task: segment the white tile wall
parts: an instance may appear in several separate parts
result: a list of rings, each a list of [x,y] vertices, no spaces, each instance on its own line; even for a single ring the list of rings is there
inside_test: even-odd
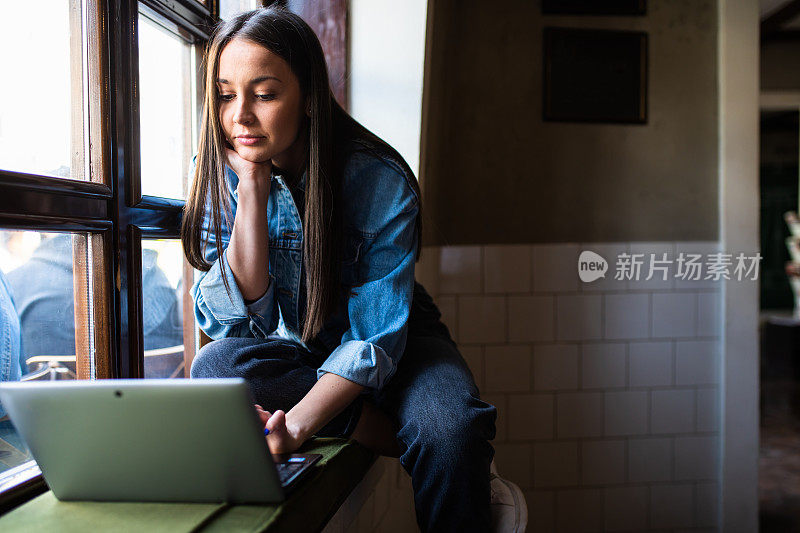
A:
[[[699,292],[697,296],[698,298],[698,312],[697,325],[698,329],[697,334],[701,337],[712,337],[719,336],[720,314],[719,302],[720,302],[719,294],[715,292]]]
[[[708,527],[712,527],[716,525],[718,520],[718,487],[717,483],[698,483],[695,490],[696,504],[696,519],[695,521],[698,526]]]
[[[667,386],[673,384],[673,359],[672,355],[673,349],[673,343],[669,341],[659,342],[640,342],[630,343],[629,350],[630,363],[629,370],[629,379],[631,387]]]
[[[628,441],[628,477],[630,482],[650,482],[667,481],[672,478],[673,466],[673,446],[672,439],[666,438],[633,438]]]
[[[659,338],[668,337],[694,337],[696,326],[696,293],[688,292],[674,292],[670,293],[652,293],[652,327],[653,337]]]
[[[467,343],[497,343],[506,341],[506,305],[505,298],[501,296],[460,296],[458,300],[458,315],[456,319],[458,326],[458,342]]]
[[[557,312],[556,319],[557,340],[574,341],[600,339],[602,334],[601,321],[602,316],[601,309],[601,295],[566,294],[557,296],[556,303]]]
[[[582,383],[582,389],[601,389],[625,387],[627,370],[626,357],[626,345],[622,343],[588,343],[582,345],[581,354],[582,363],[581,367]]]
[[[610,391],[605,393],[604,412],[605,435],[610,436],[633,435],[641,435],[647,433],[648,417],[648,393],[644,391]]]
[[[541,293],[555,292],[557,293],[577,291],[579,280],[575,274],[580,247],[576,244],[556,244],[554,245],[536,245],[532,246],[534,292]]]
[[[555,492],[551,491],[527,491],[525,493],[528,509],[528,526],[526,530],[536,532],[555,531]]]
[[[407,504],[412,498],[410,483],[395,487],[393,480],[398,463],[394,459],[383,457],[377,460],[362,480],[349,495],[323,529],[323,533],[366,532],[380,531],[385,532],[400,531],[409,532],[418,531],[413,511],[413,500],[411,508]]]
[[[487,392],[506,391],[513,391],[526,392],[530,390],[531,374],[531,347],[526,345],[504,345],[502,346],[486,346],[485,351],[485,378]]]
[[[484,399],[498,407],[496,458],[501,474],[518,483],[525,492],[529,508],[529,531],[611,531],[716,530],[719,444],[719,367],[720,291],[717,283],[709,280],[684,281],[658,275],[646,281],[651,254],[675,259],[680,252],[708,254],[719,249],[715,242],[626,243],[465,246],[425,248],[419,278],[435,298],[474,375]],[[605,278],[586,285],[577,276],[577,255],[589,248],[608,260],[610,268]],[[616,256],[622,252],[645,255],[640,280],[614,280]]]
[[[649,337],[650,321],[650,294],[627,293],[629,294],[609,294],[605,296],[605,331],[604,337],[608,339],[645,339]]]
[[[557,492],[557,525],[558,531],[573,532],[577,533],[601,531],[603,522],[603,494],[601,489],[587,489],[585,490],[565,490]]]
[[[440,248],[439,290],[443,293],[460,294],[472,294],[481,292],[482,284],[481,246],[454,246]]]
[[[621,487],[605,488],[604,493],[605,531],[642,531],[647,529],[648,491],[647,486],[635,486],[631,487]]]
[[[544,342],[553,341],[555,337],[555,301],[554,296],[509,296],[507,300],[508,311],[509,342]]]
[[[511,395],[508,399],[508,414],[509,440],[535,440],[552,439],[554,435],[554,397],[550,394],[527,394],[523,395]]]
[[[476,385],[482,390],[484,389],[484,348],[480,345],[462,345],[459,348],[461,354],[471,371],[475,380]]]
[[[675,442],[675,480],[696,480],[700,479],[713,480],[717,478],[718,437],[714,436],[690,436],[686,437],[676,437]]]
[[[702,388],[697,390],[697,420],[696,431],[701,432],[717,432],[719,429],[719,405],[718,390],[715,388]]]
[[[718,362],[717,358],[718,348],[718,341],[676,341],[676,385],[693,385],[714,384],[718,383]]]
[[[603,393],[560,393],[557,397],[557,438],[570,438],[595,437],[603,435]]]
[[[694,416],[695,412],[695,391],[691,389],[680,389],[678,390],[655,390],[651,392],[651,430],[653,434],[673,433],[689,433],[693,431],[695,426]]]
[[[484,247],[484,261],[483,265],[484,281],[484,292],[489,293],[525,293],[530,292],[532,276],[532,255],[529,246],[488,246]]]
[[[578,459],[579,453],[578,443],[574,441],[568,441],[562,442],[555,441],[551,442],[534,443],[534,482],[536,487],[549,487],[578,485],[579,481]]]
[[[534,345],[534,376],[533,383],[535,390],[570,390],[578,388],[578,346],[574,344],[566,344],[562,345]]]
[[[665,528],[688,527],[693,526],[694,516],[694,488],[692,484],[670,484],[668,485],[654,485],[650,487],[650,526],[654,528]]]
[[[625,457],[625,450],[626,444],[624,440],[589,440],[581,443],[581,480],[584,485],[610,485],[623,483],[625,479],[626,464]]]

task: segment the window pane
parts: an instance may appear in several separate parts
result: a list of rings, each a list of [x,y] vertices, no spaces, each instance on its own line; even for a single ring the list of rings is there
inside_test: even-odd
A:
[[[258,6],[257,0],[220,0],[220,19],[227,20],[242,12],[254,9]],[[266,5],[272,2],[265,2]]]
[[[86,119],[86,69],[84,55],[83,15],[80,2],[64,0],[40,0],[36,2],[3,2],[0,24],[0,70],[3,74],[3,81],[0,85],[0,168],[14,171],[79,179],[87,177],[85,135],[89,132],[84,126]]]
[[[142,256],[144,351],[144,374],[146,378],[163,378],[188,377],[188,373],[184,374],[183,317],[182,298],[184,287],[191,285],[191,279],[184,283],[183,276],[183,253],[181,244],[179,240],[143,239],[142,244]],[[191,316],[188,323],[192,323]]]
[[[76,379],[80,372],[79,367],[93,368],[93,344],[86,341],[92,319],[89,303],[91,296],[88,271],[92,268],[88,261],[90,241],[85,234],[63,234],[0,230],[0,381],[22,381]],[[0,404],[0,487],[3,483],[3,472],[30,460],[30,453],[15,431],[4,410]],[[76,323],[79,333],[76,343]]]
[[[139,43],[140,113],[141,177],[141,190],[143,195],[181,199],[185,197],[184,188],[190,157],[191,135],[192,93],[194,70],[192,63],[192,46],[178,36],[140,14],[138,19]]]

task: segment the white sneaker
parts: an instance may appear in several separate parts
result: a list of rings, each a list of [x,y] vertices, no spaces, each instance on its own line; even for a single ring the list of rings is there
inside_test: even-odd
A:
[[[492,531],[496,533],[524,533],[527,525],[528,514],[526,501],[520,488],[515,484],[499,476],[493,460],[490,469],[490,476],[491,498],[490,502],[492,518]]]

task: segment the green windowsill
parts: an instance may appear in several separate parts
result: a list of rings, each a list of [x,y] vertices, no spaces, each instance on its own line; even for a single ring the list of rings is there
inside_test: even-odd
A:
[[[281,505],[239,505],[217,504],[99,502],[61,502],[49,491],[41,495],[0,517],[0,532],[41,530],[56,530],[62,532],[106,531],[125,532],[129,531],[168,532],[196,531],[211,532],[299,532],[320,530],[362,478],[376,458],[371,452],[353,441],[320,438],[309,441],[301,448],[300,453],[317,453],[323,456],[311,472]]]

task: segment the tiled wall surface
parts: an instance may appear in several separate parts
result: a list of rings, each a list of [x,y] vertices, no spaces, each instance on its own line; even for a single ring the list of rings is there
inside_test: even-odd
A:
[[[499,472],[523,487],[530,511],[529,531],[712,531],[716,529],[719,432],[718,390],[720,294],[717,282],[675,280],[673,264],[666,282],[656,277],[646,282],[646,268],[639,280],[614,280],[614,266],[620,253],[666,254],[673,260],[679,252],[708,254],[717,251],[716,243],[692,242],[425,247],[416,275],[434,297],[486,400],[498,407],[497,438],[493,441]],[[608,260],[610,268],[604,279],[584,284],[577,275],[578,255],[590,249]]]
[[[416,525],[410,477],[401,469],[398,460],[382,456],[376,462],[362,480],[350,494],[324,528],[322,533],[412,533],[419,530]]]

